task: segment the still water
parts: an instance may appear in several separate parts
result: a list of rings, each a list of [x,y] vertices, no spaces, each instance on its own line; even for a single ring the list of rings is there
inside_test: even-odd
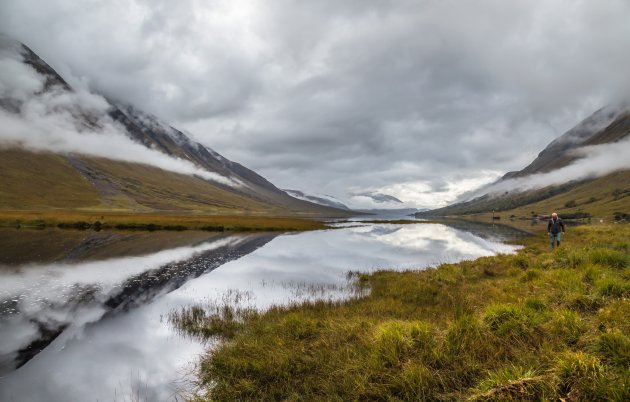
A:
[[[262,309],[272,305],[308,299],[345,297],[346,274],[351,271],[422,269],[436,264],[513,251],[516,247],[502,243],[503,239],[519,234],[503,228],[484,226],[425,224],[398,225],[345,223],[339,229],[295,234],[217,234],[190,232],[172,233],[125,233],[105,232],[0,230],[0,401],[119,401],[142,400],[156,401],[179,400],[199,355],[207,348],[197,340],[180,335],[166,320],[170,312],[192,304],[221,302],[231,295],[240,295],[241,302]]]

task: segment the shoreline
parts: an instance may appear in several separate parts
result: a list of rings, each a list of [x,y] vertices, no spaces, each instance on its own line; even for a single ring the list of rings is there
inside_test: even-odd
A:
[[[539,227],[535,235],[509,242],[523,246],[515,254],[486,257],[419,271],[394,272],[385,270],[356,276],[357,287],[370,290],[368,294],[341,302],[319,301],[274,307],[265,312],[226,310],[219,314],[205,311],[197,305],[174,316],[174,325],[189,335],[220,339],[218,347],[202,356],[197,376],[206,399],[227,400],[328,400],[400,399],[405,400],[555,400],[559,398],[622,400],[629,398],[630,326],[627,318],[630,314],[630,226],[621,224],[571,227],[560,250],[550,252],[547,235]]]
[[[0,211],[0,227],[37,229],[54,228],[98,231],[107,229],[148,231],[167,230],[173,231],[198,230],[215,232],[286,231],[299,231],[329,229],[321,217],[272,216],[256,215],[220,215],[147,212],[143,213],[100,211],[82,211],[60,210],[58,211]]]

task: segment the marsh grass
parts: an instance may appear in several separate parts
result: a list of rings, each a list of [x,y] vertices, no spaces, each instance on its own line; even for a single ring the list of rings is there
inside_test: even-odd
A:
[[[482,401],[565,400],[630,400],[630,273],[627,267],[630,225],[575,228],[561,250],[550,252],[546,243],[537,238],[521,239],[523,247],[516,255],[501,255],[453,264],[446,264],[425,271],[356,273],[350,275],[356,286],[367,291],[350,300],[313,300],[286,306],[276,306],[264,312],[218,311],[190,311],[193,333],[208,336],[220,335],[222,340],[200,360],[199,382],[206,393],[200,400],[344,400],[477,400]],[[187,321],[180,317],[173,321],[179,323]]]
[[[182,335],[188,335],[203,339],[229,338],[235,335],[247,318],[251,318],[259,312],[250,305],[253,295],[249,292],[230,289],[217,300],[208,300],[206,303],[183,307],[168,314],[167,319]]]
[[[147,231],[165,230],[169,231],[198,230],[217,232],[284,231],[297,231],[325,229],[329,227],[321,221],[305,218],[289,217],[244,215],[240,216],[189,214],[185,213],[165,212],[161,213],[155,212],[122,212],[118,213],[107,211],[66,211],[62,210],[48,211],[5,211],[0,211],[0,227],[35,228],[57,227],[62,229],[97,230],[109,229]]]

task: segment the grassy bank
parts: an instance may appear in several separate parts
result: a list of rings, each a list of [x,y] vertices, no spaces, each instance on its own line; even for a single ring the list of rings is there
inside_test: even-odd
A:
[[[312,302],[286,307],[277,307],[263,313],[225,308],[209,312],[197,306],[184,310],[172,316],[180,329],[198,336],[224,339],[216,349],[202,358],[198,375],[201,385],[208,393],[199,400],[557,400],[630,400],[630,226],[626,225],[582,226],[571,230],[561,250],[550,252],[544,235],[520,240],[524,247],[515,255],[502,255],[440,266],[426,271],[401,273],[384,271],[357,276],[357,287],[371,290],[367,294],[345,302]]]
[[[155,230],[184,230],[229,231],[293,231],[314,230],[327,228],[323,222],[311,219],[288,217],[249,216],[245,215],[235,216],[218,216],[189,214],[147,213],[126,213],[66,211],[59,210],[42,212],[36,211],[0,211],[0,226],[9,227],[22,227],[41,228],[52,227],[82,229]]]

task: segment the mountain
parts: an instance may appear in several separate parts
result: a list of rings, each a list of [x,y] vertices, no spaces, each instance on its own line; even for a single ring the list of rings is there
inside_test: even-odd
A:
[[[527,176],[532,174],[549,172],[569,164],[578,158],[571,152],[583,146],[603,144],[616,142],[626,137],[630,132],[630,105],[623,104],[614,106],[607,106],[597,111],[574,127],[553,141],[526,167],[519,171],[506,173],[502,179],[507,179]]]
[[[496,211],[509,211],[514,214],[530,215],[536,213],[547,213],[552,210],[564,212],[565,216],[615,215],[619,216],[630,212],[627,195],[630,195],[630,162],[627,169],[594,178],[568,179],[564,184],[552,185],[530,190],[521,190],[513,188],[500,194],[487,192],[471,200],[454,204],[446,207],[416,214],[417,217],[474,214]],[[582,147],[595,145],[612,144],[627,139],[630,133],[630,104],[624,103],[619,105],[602,108],[553,141],[527,166],[520,171],[508,172],[497,182],[485,187],[486,191],[492,188],[497,188],[513,179],[525,179],[533,175],[553,172],[570,165],[582,157],[577,151]]]
[[[316,216],[346,216],[346,211],[292,197],[255,172],[236,162],[231,161],[154,116],[122,102],[101,98],[106,104],[106,113],[100,114],[81,104],[66,105],[56,101],[77,93],[66,80],[27,46],[5,36],[0,36],[0,59],[20,64],[44,83],[41,87],[28,95],[48,106],[44,116],[55,113],[71,116],[71,124],[81,133],[96,132],[109,124],[119,128],[132,142],[171,157],[174,163],[183,163],[200,174],[183,174],[177,170],[166,170],[158,166],[117,157],[116,152],[101,154],[74,152],[36,147],[24,147],[21,141],[6,141],[0,136],[0,209],[48,209],[52,208],[113,210],[120,211],[168,211],[216,214],[250,214]],[[4,90],[0,85],[0,107],[7,115],[22,117],[29,100],[19,91]]]
[[[415,213],[427,211],[429,209],[408,208],[392,208],[382,209],[375,208],[371,209],[360,209],[356,211],[365,213],[369,215],[376,215],[376,218],[367,218],[370,219],[383,219],[383,217],[392,217],[395,219],[400,219],[404,217],[410,216],[414,216]]]
[[[391,195],[375,192],[366,191],[368,192],[364,192],[353,194],[356,196],[364,197],[368,198],[374,202],[380,204],[388,203],[393,204],[404,204],[401,200]]]
[[[315,203],[320,205],[342,209],[347,210],[351,210],[344,203],[337,199],[331,196],[327,195],[315,195],[307,194],[303,192],[298,190],[294,190],[284,189],[286,193],[295,198]]]

